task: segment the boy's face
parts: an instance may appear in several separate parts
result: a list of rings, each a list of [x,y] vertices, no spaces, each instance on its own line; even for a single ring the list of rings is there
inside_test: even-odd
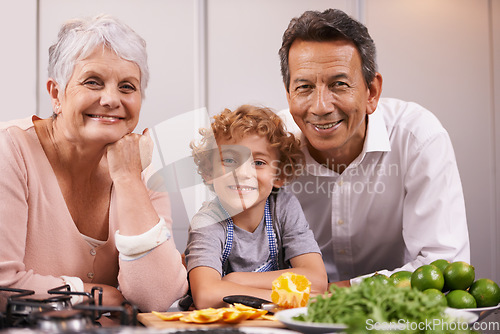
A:
[[[274,187],[280,187],[283,183],[277,179],[279,155],[277,150],[272,148],[267,138],[252,133],[241,138],[228,140],[223,138],[218,140],[219,154],[213,154],[213,178],[209,181],[213,186],[216,193],[224,207],[232,217],[245,210],[264,210],[266,200]]]

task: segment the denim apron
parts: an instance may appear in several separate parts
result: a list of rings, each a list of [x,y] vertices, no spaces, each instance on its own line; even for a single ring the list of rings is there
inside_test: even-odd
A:
[[[274,271],[279,269],[278,264],[278,255],[277,242],[276,235],[274,231],[272,221],[272,217],[269,205],[269,199],[267,199],[264,212],[264,219],[267,237],[268,237],[269,251],[269,255],[268,260],[257,268],[254,269],[253,272],[261,272]],[[227,273],[227,269],[228,265],[227,261],[232,248],[234,232],[234,224],[230,216],[226,211],[226,213],[229,218],[226,219],[227,228],[227,232],[226,239],[223,251],[222,265],[223,271],[222,276],[225,276]],[[221,205],[222,209],[225,210]]]

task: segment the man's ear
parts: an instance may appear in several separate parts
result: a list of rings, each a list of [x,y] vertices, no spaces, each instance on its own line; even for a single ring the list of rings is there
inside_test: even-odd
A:
[[[288,88],[287,86],[286,88],[286,84],[284,84],[286,96],[287,102],[289,106],[290,104],[290,92]]]
[[[51,78],[49,78],[46,85],[49,96],[51,100],[53,109],[55,113],[59,113],[61,109],[60,108],[61,102],[59,98],[59,86],[55,80]]]
[[[369,93],[367,104],[367,109],[366,113],[368,114],[372,114],[376,109],[381,95],[382,89],[382,84],[383,80],[381,74],[377,72],[374,78],[368,87]]]

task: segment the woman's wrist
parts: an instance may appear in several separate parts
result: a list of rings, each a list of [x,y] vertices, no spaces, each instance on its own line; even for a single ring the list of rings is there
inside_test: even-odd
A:
[[[120,259],[125,260],[135,260],[147,254],[148,252],[170,239],[171,235],[170,231],[164,219],[160,218],[159,222],[149,230],[139,235],[129,236],[121,235],[119,230],[116,231],[115,236],[115,241],[116,247],[120,254]]]
[[[70,291],[75,292],[84,292],[84,284],[82,280],[78,277],[64,276],[60,276],[63,280],[65,285],[69,285],[70,287]],[[71,303],[74,305],[83,301],[83,296],[79,295],[72,295],[71,299]]]

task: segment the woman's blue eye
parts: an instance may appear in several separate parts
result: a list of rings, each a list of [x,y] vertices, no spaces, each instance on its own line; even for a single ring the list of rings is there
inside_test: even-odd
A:
[[[120,88],[124,89],[125,90],[135,91],[136,90],[135,86],[134,86],[131,84],[123,84]]]
[[[254,165],[258,166],[262,166],[266,164],[264,161],[254,161]]]

